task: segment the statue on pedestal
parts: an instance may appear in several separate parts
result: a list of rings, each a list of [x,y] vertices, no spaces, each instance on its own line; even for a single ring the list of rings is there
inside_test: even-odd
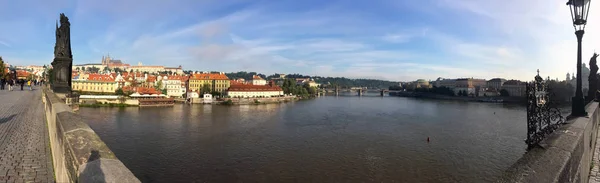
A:
[[[597,73],[599,69],[596,59],[599,55],[596,53],[594,53],[594,54],[591,58],[589,63],[590,67],[590,73],[588,78],[589,82],[589,87],[587,101],[585,102],[589,102],[596,99],[596,95],[598,88],[598,80]]]
[[[71,83],[72,61],[73,60],[72,56],[70,40],[70,23],[67,17],[62,12],[60,15],[60,28],[56,23],[56,41],[54,49],[54,55],[55,57],[52,63],[53,69],[53,73],[54,77],[52,81],[52,88],[54,92],[61,93],[71,93]]]

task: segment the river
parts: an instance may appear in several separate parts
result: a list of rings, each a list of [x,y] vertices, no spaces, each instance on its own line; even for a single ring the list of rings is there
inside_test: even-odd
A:
[[[503,104],[479,103],[393,97],[363,97],[349,96],[329,97],[279,104],[230,106],[210,105],[186,105],[180,104],[167,108],[81,108],[79,112],[126,166],[143,182],[488,182],[493,181],[525,153],[526,146],[524,140],[526,133],[526,112],[524,106]]]

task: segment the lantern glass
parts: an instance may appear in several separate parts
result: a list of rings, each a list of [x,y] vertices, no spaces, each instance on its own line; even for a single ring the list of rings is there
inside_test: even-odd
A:
[[[592,0],[570,0],[566,3],[569,7],[571,12],[572,21],[576,31],[584,29],[587,22],[588,12],[589,14],[590,1]]]

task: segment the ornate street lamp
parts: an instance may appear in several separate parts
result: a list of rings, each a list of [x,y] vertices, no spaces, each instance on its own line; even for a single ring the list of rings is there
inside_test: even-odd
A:
[[[585,104],[582,91],[582,82],[581,69],[582,63],[581,59],[582,55],[581,50],[581,45],[582,37],[584,33],[584,29],[586,24],[591,0],[570,0],[566,3],[570,8],[573,24],[578,43],[577,62],[577,74],[576,78],[577,80],[576,93],[572,100],[572,116],[586,116],[587,114],[585,110]]]

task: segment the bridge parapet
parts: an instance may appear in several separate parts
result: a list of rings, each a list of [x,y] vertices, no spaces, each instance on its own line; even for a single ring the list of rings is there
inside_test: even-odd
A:
[[[499,182],[534,182],[547,183],[570,182],[587,182],[591,169],[590,167],[594,151],[600,118],[600,111],[598,102],[592,102],[585,107],[588,113],[588,117],[579,117],[568,120],[566,125],[564,125],[550,135],[540,143],[540,147],[535,147],[530,150],[520,159],[504,173]]]
[[[140,182],[122,162],[118,160],[114,153],[108,147],[99,137],[84,121],[78,114],[73,113],[72,109],[53,92],[45,88],[44,90],[43,99],[50,137],[50,141],[54,164],[55,176],[57,182]]]

